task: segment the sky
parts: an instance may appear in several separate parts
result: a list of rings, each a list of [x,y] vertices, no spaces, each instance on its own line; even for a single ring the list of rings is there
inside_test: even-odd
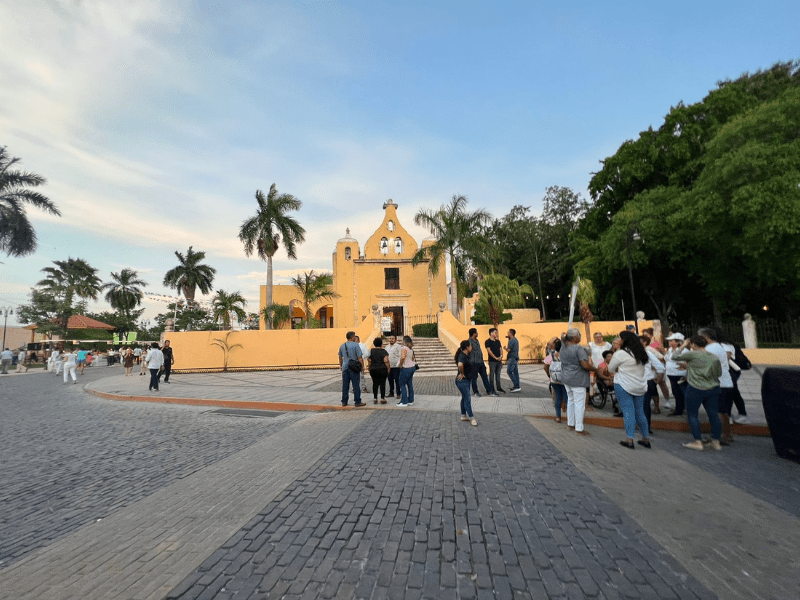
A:
[[[313,1],[67,0],[6,0],[0,4],[0,143],[24,168],[48,179],[41,191],[59,207],[60,217],[28,209],[40,243],[35,253],[24,258],[0,257],[0,308],[22,304],[53,260],[85,258],[105,281],[124,268],[136,269],[152,294],[176,294],[162,285],[164,273],[178,264],[174,251],[203,250],[208,264],[218,269],[214,288],[242,292],[254,313],[267,266],[255,256],[247,258],[237,237],[241,223],[256,212],[255,190],[267,191],[272,183],[304,202],[295,215],[308,232],[294,262],[281,251],[275,257],[275,283],[286,283],[301,270],[331,270],[331,253],[347,227],[362,245],[383,220],[382,203],[393,198],[401,224],[420,242],[428,233],[412,224],[417,210],[438,208],[456,194],[468,196],[470,210],[485,208],[499,219],[518,203],[538,212],[547,186],[567,186],[588,198],[587,185],[602,160],[650,126],[659,127],[672,105],[698,102],[720,81],[800,57],[796,1],[625,2]],[[144,319],[166,311],[166,304],[146,299]],[[89,311],[110,310],[103,300],[89,305]]]

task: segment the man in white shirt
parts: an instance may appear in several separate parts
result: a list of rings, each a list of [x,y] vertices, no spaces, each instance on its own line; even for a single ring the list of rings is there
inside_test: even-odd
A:
[[[149,388],[150,391],[159,391],[159,371],[164,363],[164,356],[161,350],[160,350],[157,342],[153,342],[144,360],[149,371],[150,371],[151,377]]]
[[[13,360],[13,353],[10,349],[6,347],[0,354],[0,361],[2,365],[2,374],[8,374],[8,367],[12,364]]]
[[[389,339],[389,343],[386,347],[388,354],[390,366],[389,378],[389,397],[396,395],[397,400],[401,397],[399,385],[399,379],[400,369],[399,364],[401,356],[402,345],[397,342],[396,336],[390,334]]]
[[[27,356],[27,352],[24,348],[19,351],[17,363],[17,367],[16,372],[19,373],[23,373],[27,371],[27,367],[26,367],[25,363]]]

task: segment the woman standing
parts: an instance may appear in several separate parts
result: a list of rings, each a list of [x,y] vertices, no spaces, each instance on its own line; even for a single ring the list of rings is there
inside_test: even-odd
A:
[[[134,358],[133,351],[129,348],[127,348],[123,360],[123,364],[126,372],[126,376],[130,376],[133,370]]]
[[[645,366],[649,361],[648,355],[635,333],[626,330],[620,333],[621,345],[620,350],[614,353],[608,365],[608,371],[614,374],[614,387],[618,402],[623,413],[624,423],[627,439],[619,444],[630,449],[634,449],[635,425],[639,426],[642,438],[638,443],[646,448],[651,448],[648,423],[644,411],[644,397],[648,387],[645,375]]]
[[[77,383],[76,369],[77,365],[77,353],[74,349],[61,355],[61,359],[63,362],[64,375],[63,376],[63,383],[68,384],[68,376],[71,376],[74,385]]]
[[[414,355],[412,339],[408,336],[404,336],[401,351],[399,383],[401,394],[401,401],[395,404],[396,406],[405,407],[413,404],[414,400],[413,380],[413,376],[417,368]]]
[[[553,342],[552,352],[545,358],[544,365],[544,369],[550,381],[550,383],[556,416],[555,423],[562,423],[561,417],[562,403],[566,405],[567,399],[567,395],[565,387],[561,380],[561,364],[559,354],[561,347],[561,341],[556,338]]]
[[[701,435],[701,430],[698,416],[700,404],[704,406],[710,423],[712,436],[711,447],[715,450],[721,450],[720,440],[722,431],[722,425],[718,412],[718,405],[720,397],[720,378],[722,374],[722,368],[716,355],[707,350],[708,342],[703,336],[699,335],[684,341],[673,360],[687,364],[687,380],[688,384],[685,393],[685,399],[688,421],[694,441],[683,444],[685,448],[700,451],[704,450]],[[684,351],[691,343],[692,351]]]
[[[474,418],[471,405],[470,385],[473,366],[469,357],[472,351],[472,346],[469,340],[465,340],[460,343],[460,346],[455,355],[455,361],[458,368],[458,372],[455,383],[461,394],[461,401],[460,408],[462,421],[471,421],[472,426],[477,426],[477,422]]]
[[[685,339],[683,334],[675,332],[666,338],[669,346],[665,354],[666,368],[666,376],[669,381],[675,401],[675,406],[673,411],[668,414],[668,416],[682,416],[684,411],[685,403],[685,392],[686,384],[678,382],[686,376],[686,370],[679,365],[673,358],[677,353],[679,348]]]
[[[380,389],[381,398],[380,399],[381,404],[386,404],[385,394],[386,384],[390,366],[388,352],[382,348],[383,341],[381,337],[374,338],[374,347],[371,351],[367,359],[368,367],[373,386],[374,405],[378,403],[378,390]]]

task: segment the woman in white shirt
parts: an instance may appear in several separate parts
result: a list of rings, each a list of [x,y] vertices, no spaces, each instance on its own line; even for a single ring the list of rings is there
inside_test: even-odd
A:
[[[680,364],[672,359],[677,353],[685,338],[683,334],[675,332],[666,338],[669,346],[665,354],[665,362],[666,376],[670,383],[673,396],[675,399],[675,409],[667,415],[670,416],[682,416],[685,408],[685,389],[687,385],[685,381],[686,373],[685,369],[680,368]],[[684,383],[679,383],[680,379],[684,379]]]
[[[63,384],[68,384],[68,375],[71,375],[74,384],[78,383],[77,382],[76,370],[77,364],[77,356],[76,351],[71,351],[64,354],[60,357],[62,361],[64,371],[63,380]]]
[[[591,353],[592,363],[596,367],[603,362],[603,352],[611,350],[612,348],[611,344],[605,341],[601,332],[595,332],[593,335],[593,340],[589,344],[589,348]],[[594,372],[591,377],[591,384],[590,397],[595,395],[595,390],[596,374]]]
[[[644,411],[644,397],[647,390],[647,381],[645,377],[645,366],[649,361],[648,355],[635,333],[627,331],[620,332],[621,347],[612,357],[608,365],[608,372],[615,373],[614,380],[614,388],[619,405],[622,410],[627,440],[619,441],[621,445],[634,450],[635,425],[639,426],[642,438],[638,443],[646,448],[650,448],[651,444],[649,440],[649,427]]]
[[[412,339],[408,336],[404,336],[401,351],[400,368],[399,383],[401,394],[401,398],[400,402],[396,403],[396,406],[405,407],[413,404],[414,400],[413,380],[413,376],[417,368],[413,347]]]

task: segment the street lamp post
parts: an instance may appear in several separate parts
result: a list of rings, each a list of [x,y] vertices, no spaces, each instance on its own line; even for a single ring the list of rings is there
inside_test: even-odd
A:
[[[2,348],[5,349],[6,337],[7,323],[7,319],[9,315],[14,315],[13,310],[9,307],[0,308],[0,314],[4,314],[4,320],[3,335]]]
[[[634,319],[634,324],[637,335],[639,334],[636,302],[633,275],[632,271],[631,248],[632,241],[637,241],[641,238],[636,228],[636,223],[630,223],[626,235],[627,257],[630,284],[632,299],[632,303]]]

